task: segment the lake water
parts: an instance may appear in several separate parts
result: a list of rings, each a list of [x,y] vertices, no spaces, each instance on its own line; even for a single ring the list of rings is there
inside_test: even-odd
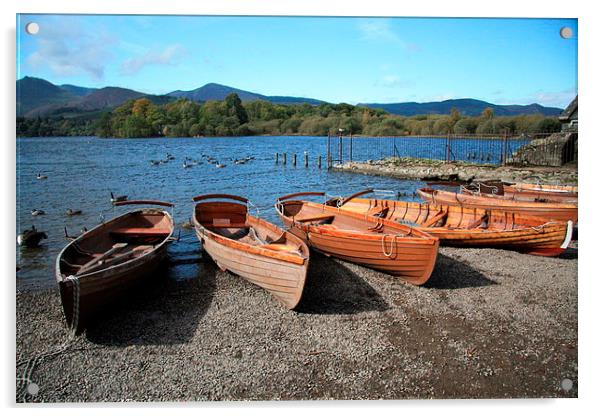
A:
[[[17,247],[17,290],[26,290],[46,288],[55,286],[54,267],[56,257],[67,241],[64,236],[64,226],[74,236],[84,227],[91,228],[100,223],[102,215],[107,220],[134,208],[130,206],[114,208],[110,202],[110,191],[117,195],[126,195],[131,199],[159,199],[175,203],[174,220],[178,225],[190,219],[193,206],[192,196],[207,193],[228,193],[247,197],[259,208],[260,216],[281,226],[273,207],[276,197],[286,194],[303,191],[325,191],[331,195],[346,195],[368,187],[411,193],[425,183],[330,171],[325,170],[326,139],[322,137],[255,137],[219,138],[106,139],[88,137],[64,138],[17,138],[17,227],[15,238],[20,231],[33,225],[49,234],[40,247],[36,249]],[[181,229],[181,240],[171,245],[169,252],[170,259],[169,278],[178,279],[194,278],[201,275],[200,247],[193,230]],[[290,154],[287,166],[273,163],[275,152]],[[155,166],[151,165],[150,160],[165,159],[168,152],[177,159]],[[220,169],[203,158],[203,154],[213,157],[227,166]],[[182,166],[186,156],[198,160],[199,164],[186,169]],[[232,160],[252,155],[255,159],[245,164],[235,165]],[[65,212],[68,208],[83,210],[82,215],[69,217]],[[303,154],[306,150],[310,156],[310,168],[303,167]],[[32,216],[31,209],[43,209],[46,215]],[[323,155],[322,169],[317,168],[317,155]],[[46,180],[35,179],[39,171],[48,176]],[[292,153],[297,153],[297,167],[292,166]]]

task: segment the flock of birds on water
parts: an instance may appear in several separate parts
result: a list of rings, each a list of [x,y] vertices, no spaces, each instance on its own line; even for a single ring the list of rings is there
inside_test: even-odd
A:
[[[18,245],[26,247],[38,247],[42,239],[47,239],[48,237],[44,231],[37,230],[33,224],[32,227],[23,231],[18,235],[17,240]],[[186,156],[183,163],[183,168],[188,168],[200,164],[204,158],[208,164],[213,165],[217,168],[223,168],[227,166],[223,163],[220,163],[217,159],[209,155],[202,154],[200,159],[194,159]],[[155,165],[165,164],[176,159],[173,155],[167,153],[165,159],[157,160],[151,160],[151,165]],[[112,204],[127,200],[127,195],[115,195],[110,191],[110,201]],[[231,159],[234,164],[238,165],[248,163],[256,158],[252,156],[245,156],[247,157],[236,159]],[[78,209],[68,208],[64,214],[68,216],[74,216],[82,214],[82,210]],[[43,209],[31,209],[31,215],[35,217],[47,214]],[[45,180],[49,177],[41,172],[36,175],[36,180]],[[71,238],[67,234],[66,228],[65,233],[66,237]],[[82,233],[88,230],[84,228]]]
[[[202,154],[200,159],[194,159],[190,157],[186,156],[183,163],[183,168],[190,168],[201,163],[204,158],[208,164],[213,165],[217,168],[225,168],[227,165],[221,162],[217,159],[209,155]],[[172,155],[167,152],[166,158],[157,160],[157,159],[150,160],[151,165],[156,166],[169,163],[171,161],[177,159]],[[256,158],[252,156],[246,156],[246,157],[237,159],[233,159],[232,162],[237,165],[245,164]]]

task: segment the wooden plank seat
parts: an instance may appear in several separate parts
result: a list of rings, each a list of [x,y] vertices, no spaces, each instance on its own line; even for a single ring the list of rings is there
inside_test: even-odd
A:
[[[164,238],[170,235],[170,230],[166,228],[150,227],[124,227],[122,228],[117,228],[110,231],[111,235],[119,237],[162,237]]]
[[[212,229],[213,228],[249,228],[249,226],[245,223],[226,223],[222,224],[216,223],[201,223],[202,226],[206,228]]]
[[[306,222],[325,221],[330,221],[334,220],[335,216],[331,214],[319,214],[321,215],[316,215],[305,217],[293,217],[294,221],[302,222]]]

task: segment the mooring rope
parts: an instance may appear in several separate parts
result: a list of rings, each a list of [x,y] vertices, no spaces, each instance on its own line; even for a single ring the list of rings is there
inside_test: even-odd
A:
[[[383,234],[382,238],[381,239],[381,245],[382,251],[385,256],[389,258],[393,255],[394,247],[397,236],[395,233],[392,237],[389,253],[387,253],[386,248],[385,241],[388,234]]]
[[[77,328],[79,323],[80,286],[78,277],[71,275],[66,278],[73,283],[73,308],[71,326],[68,338],[62,344],[57,347],[52,348],[47,351],[24,360],[18,361],[16,365],[18,367],[25,364],[21,377],[17,377],[17,389],[22,390],[20,395],[23,403],[27,402],[27,395],[35,395],[35,393],[29,391],[29,387],[34,385],[32,379],[32,375],[37,365],[41,363],[43,359],[54,357],[66,351],[72,344],[75,340]]]

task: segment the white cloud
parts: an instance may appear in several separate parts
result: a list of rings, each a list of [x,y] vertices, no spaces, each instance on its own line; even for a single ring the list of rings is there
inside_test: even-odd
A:
[[[552,92],[538,91],[529,97],[527,101],[534,102],[546,106],[552,106],[556,107],[565,108],[574,98],[577,94],[577,90],[572,88],[565,90],[556,92]]]
[[[94,30],[85,30],[73,19],[63,19],[59,21],[42,25],[40,31],[36,37],[36,45],[37,49],[26,58],[28,65],[34,68],[49,68],[55,75],[63,77],[85,73],[95,80],[103,79],[106,63],[111,58],[110,47],[115,41],[114,37],[108,34],[101,27]]]
[[[380,18],[375,19],[361,19],[357,26],[361,34],[361,38],[365,40],[389,42],[395,44],[408,51],[413,52],[419,51],[421,49],[415,44],[406,42],[393,30],[390,19]]]
[[[177,64],[181,57],[185,54],[186,50],[182,45],[176,44],[167,47],[162,51],[158,51],[150,50],[143,54],[127,60],[122,63],[121,68],[121,73],[125,75],[132,75],[138,72],[146,66],[151,65],[173,65]]]

